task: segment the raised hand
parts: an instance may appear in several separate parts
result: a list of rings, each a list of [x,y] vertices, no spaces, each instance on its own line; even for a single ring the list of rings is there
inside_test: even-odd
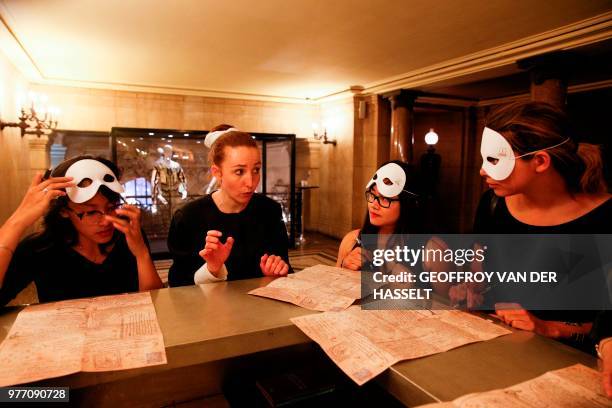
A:
[[[208,270],[214,275],[223,267],[223,265],[229,256],[235,240],[231,237],[228,237],[225,243],[221,243],[222,232],[214,230],[207,231],[205,242],[206,242],[204,249],[199,252],[199,255],[206,261]]]
[[[142,235],[141,225],[140,221],[141,215],[141,211],[138,207],[130,205],[123,205],[122,207],[115,210],[117,216],[106,215],[105,218],[112,223],[114,227],[125,235],[128,246],[133,255],[137,258],[144,255],[148,255],[149,251]]]
[[[262,273],[266,276],[285,276],[288,274],[289,266],[280,256],[264,254],[261,258],[260,262],[260,266]]]
[[[361,247],[356,247],[344,258],[341,264],[342,267],[352,270],[357,271],[361,270],[362,264],[362,251]]]
[[[32,224],[45,214],[52,200],[58,197],[66,195],[65,191],[61,190],[70,187],[76,186],[72,181],[73,177],[55,177],[42,181],[42,173],[37,173],[34,177],[22,201],[13,214],[13,218],[18,220],[28,226]]]

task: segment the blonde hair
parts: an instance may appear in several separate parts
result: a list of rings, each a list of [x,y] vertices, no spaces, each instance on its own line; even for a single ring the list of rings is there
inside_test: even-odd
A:
[[[219,166],[221,165],[224,159],[225,147],[237,147],[241,146],[258,148],[257,144],[249,133],[238,131],[231,131],[219,137],[212,145],[209,151],[208,156],[209,163]],[[227,130],[234,127],[227,124],[222,124],[216,126],[211,129],[211,132]]]

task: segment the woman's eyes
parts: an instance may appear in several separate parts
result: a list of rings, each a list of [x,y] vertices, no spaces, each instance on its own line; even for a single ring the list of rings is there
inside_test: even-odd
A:
[[[239,176],[243,175],[245,172],[245,170],[243,169],[236,169],[234,173]],[[260,172],[260,168],[256,168],[252,170],[254,174],[259,174]]]

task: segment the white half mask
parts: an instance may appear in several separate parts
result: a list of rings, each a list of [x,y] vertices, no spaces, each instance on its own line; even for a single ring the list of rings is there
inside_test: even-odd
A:
[[[562,145],[571,139],[568,138],[555,145],[543,149],[539,149],[516,156],[509,142],[499,133],[489,128],[484,127],[481,143],[481,155],[483,159],[482,169],[493,179],[497,181],[504,180],[510,176],[515,166],[516,159],[520,158],[538,151],[547,150]]]
[[[68,177],[73,177],[73,181],[77,186],[66,188],[66,192],[70,200],[75,203],[82,203],[87,201],[94,197],[99,190],[100,186],[104,185],[116,193],[121,193],[125,191],[110,168],[101,162],[93,159],[83,159],[72,164],[67,170],[65,176]],[[82,183],[85,186],[79,187]]]
[[[208,133],[205,138],[204,143],[206,147],[211,148],[211,147],[216,140],[223,135],[230,132],[234,131],[238,131],[238,129],[232,127],[226,130],[222,130],[211,132]]]
[[[395,163],[388,163],[377,170],[366,186],[366,190],[369,190],[373,184],[376,184],[379,193],[386,197],[391,197],[399,195],[403,191],[416,196],[416,194],[404,189],[406,181],[406,175],[402,167]]]
[[[483,131],[480,150],[483,161],[482,168],[493,180],[503,180],[509,177],[513,170],[515,165],[515,154],[509,142],[499,133],[489,128],[485,127]]]

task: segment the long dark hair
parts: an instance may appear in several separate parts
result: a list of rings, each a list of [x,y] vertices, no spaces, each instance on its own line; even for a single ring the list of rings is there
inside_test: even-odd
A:
[[[45,248],[52,246],[64,246],[71,247],[78,243],[78,233],[70,219],[61,215],[68,206],[68,196],[61,196],[51,202],[49,209],[43,218],[43,230],[33,237]],[[119,181],[121,173],[118,167],[111,161],[102,157],[96,157],[88,155],[80,155],[62,162],[51,172],[51,177],[63,177],[70,166],[79,160],[90,159],[98,161],[109,167],[113,172]],[[116,193],[105,186],[101,186],[99,192],[111,203],[118,203],[121,198],[120,194]],[[107,248],[114,242],[117,236],[117,231],[110,242],[100,245],[100,248],[104,254]]]
[[[393,234],[417,234],[423,232],[423,212],[419,198],[404,191],[399,194],[400,214],[394,229]],[[420,192],[419,181],[416,169],[414,166],[398,160],[385,162],[381,167],[390,163],[394,163],[400,166],[404,171],[406,175],[406,181],[404,189],[417,194]],[[369,217],[368,211],[366,210],[365,218],[361,230],[361,234],[378,234],[379,228],[371,224]]]

